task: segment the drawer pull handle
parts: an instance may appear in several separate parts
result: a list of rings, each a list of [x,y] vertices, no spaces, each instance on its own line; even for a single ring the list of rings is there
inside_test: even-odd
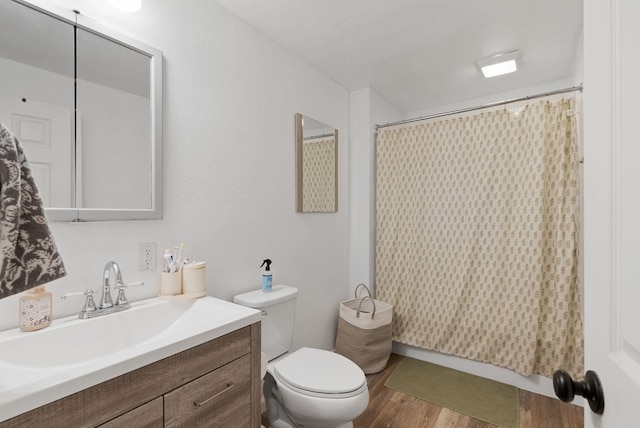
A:
[[[214,395],[202,401],[194,401],[194,405],[200,407],[217,398],[223,394],[230,390],[234,387],[234,383],[227,383],[227,384],[226,388]]]

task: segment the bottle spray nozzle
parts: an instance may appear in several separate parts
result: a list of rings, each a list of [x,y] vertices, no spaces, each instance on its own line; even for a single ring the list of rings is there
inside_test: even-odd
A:
[[[269,259],[265,259],[260,267],[263,267],[266,263],[266,267],[265,269],[266,271],[270,271],[270,264],[273,262]]]

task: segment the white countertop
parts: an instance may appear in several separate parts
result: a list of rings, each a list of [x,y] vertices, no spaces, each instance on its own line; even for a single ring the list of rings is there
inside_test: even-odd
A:
[[[51,326],[35,332],[23,332],[17,329],[0,332],[0,422],[33,409],[224,335],[261,320],[260,311],[208,296],[190,300],[166,300],[155,298],[132,303],[129,310],[92,319],[81,320],[74,316],[54,320]]]

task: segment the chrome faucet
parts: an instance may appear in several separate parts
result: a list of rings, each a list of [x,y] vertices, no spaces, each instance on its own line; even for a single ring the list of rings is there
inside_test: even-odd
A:
[[[101,300],[99,305],[99,309],[104,309],[109,308],[114,306],[111,295],[110,282],[110,273],[113,269],[115,276],[115,288],[117,288],[123,284],[121,272],[119,267],[117,263],[113,261],[109,261],[104,267],[102,293]]]
[[[143,281],[129,284],[125,284],[122,278],[121,271],[117,263],[113,261],[108,261],[104,268],[103,275],[102,293],[100,304],[96,307],[93,298],[94,291],[90,289],[84,292],[77,292],[67,293],[60,298],[64,299],[76,296],[86,296],[86,302],[78,317],[83,319],[96,317],[125,310],[131,307],[124,292],[125,288],[135,286],[144,285]],[[111,294],[110,276],[112,269],[115,275],[115,281],[114,288],[118,293],[115,303],[113,302]]]

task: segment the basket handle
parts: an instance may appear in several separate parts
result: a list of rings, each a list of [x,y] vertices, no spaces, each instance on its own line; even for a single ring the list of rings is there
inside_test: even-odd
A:
[[[371,301],[373,305],[373,311],[371,317],[371,319],[374,319],[376,310],[376,307],[374,299],[370,296],[365,296],[360,300],[357,311],[356,316],[358,319],[360,316],[362,302],[366,299],[372,300]]]
[[[371,298],[371,293],[369,289],[364,283],[361,283],[357,285],[357,286],[354,293],[355,294],[355,298],[358,298],[358,291],[360,287],[364,287],[367,292],[369,298]]]

